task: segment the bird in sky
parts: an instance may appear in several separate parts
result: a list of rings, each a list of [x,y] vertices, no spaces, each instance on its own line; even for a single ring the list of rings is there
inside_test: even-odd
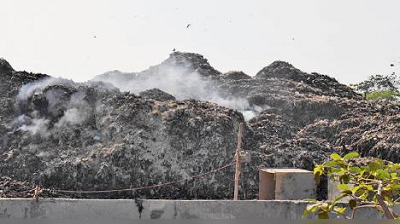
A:
[[[190,24],[189,24],[185,27],[188,28],[192,25]]]
[[[394,64],[390,64],[391,67],[394,67]]]

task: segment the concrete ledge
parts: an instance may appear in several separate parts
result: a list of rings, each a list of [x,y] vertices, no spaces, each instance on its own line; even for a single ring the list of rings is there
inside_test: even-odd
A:
[[[286,201],[278,200],[264,201],[260,200],[246,201],[197,200],[144,200],[138,203],[133,200],[129,200],[121,199],[117,200],[89,199],[42,199],[37,202],[32,199],[0,199],[0,218],[25,219],[56,219],[60,218],[65,219],[168,219],[269,219],[300,219],[308,203],[304,201]],[[382,215],[372,210],[365,209],[357,211],[357,218],[382,218]],[[400,211],[399,206],[395,210]],[[142,208],[139,213],[140,206]]]
[[[175,201],[167,200],[149,200],[143,202],[144,209],[142,214],[142,218],[149,219],[159,218],[174,219],[230,219],[267,218],[274,219],[278,218],[291,219],[300,219],[307,205],[307,202],[299,201],[238,201],[204,200],[179,200]]]

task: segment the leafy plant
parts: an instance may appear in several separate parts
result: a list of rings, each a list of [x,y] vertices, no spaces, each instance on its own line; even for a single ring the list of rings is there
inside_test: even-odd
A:
[[[317,214],[318,218],[323,219],[329,218],[329,214],[336,214],[348,219],[353,219],[357,210],[363,208],[368,208],[376,210],[383,213],[387,219],[396,219],[400,217],[390,207],[400,202],[399,192],[400,194],[400,164],[390,162],[379,159],[371,159],[367,165],[360,166],[354,164],[354,159],[359,157],[358,152],[352,152],[342,157],[337,154],[332,154],[331,157],[332,160],[316,166],[314,170],[314,175],[317,182],[323,174],[327,174],[328,177],[338,181],[337,188],[341,193],[331,201],[323,202],[316,201],[308,206],[303,215],[305,217],[312,213]],[[343,206],[338,202],[344,199],[348,199],[348,206]],[[351,216],[346,215],[349,208],[351,211]]]
[[[397,101],[400,94],[398,91],[390,90],[386,90],[384,91],[376,91],[369,93],[366,94],[366,99],[369,100],[376,100],[385,99],[389,101]]]
[[[376,75],[370,76],[368,80],[355,84],[350,85],[356,90],[356,91],[362,93],[367,100],[368,93],[369,94],[376,92],[382,92],[389,91],[398,93],[398,89],[399,83],[398,77],[393,73],[394,74],[384,76],[382,75]]]

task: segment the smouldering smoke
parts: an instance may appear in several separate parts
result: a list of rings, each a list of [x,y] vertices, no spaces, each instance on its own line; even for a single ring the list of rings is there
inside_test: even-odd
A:
[[[231,96],[222,95],[218,89],[216,83],[213,81],[204,77],[190,69],[190,65],[181,65],[179,66],[167,64],[163,64],[158,67],[151,68],[145,72],[136,74],[132,73],[122,73],[117,71],[106,73],[97,77],[92,81],[101,81],[110,83],[122,91],[128,91],[136,94],[149,89],[157,88],[176,97],[177,100],[192,99],[213,102],[219,105],[238,110],[238,111],[242,112],[246,120],[251,119],[262,111],[262,108],[250,106],[248,100],[244,98],[231,95]]]
[[[40,135],[45,137],[49,135],[48,130],[48,126],[50,121],[46,119],[42,118],[38,119],[33,119],[31,120],[31,124],[28,125],[24,124],[18,129],[25,132],[28,132],[33,135],[39,134]]]
[[[52,114],[47,116],[57,117],[59,112],[59,103],[63,104],[61,108],[65,109],[62,115],[54,125],[51,125],[51,128],[61,128],[66,125],[74,125],[79,124],[85,121],[90,110],[90,107],[84,99],[86,95],[85,92],[79,91],[70,95],[66,102],[61,101],[63,93],[56,89],[54,90],[47,91],[44,95],[48,104],[43,106],[47,106],[46,110]],[[47,137],[51,134],[50,125],[51,117],[41,117],[39,111],[34,110],[34,111],[27,114],[24,114],[18,117],[13,121],[13,125],[17,127],[18,130],[34,135],[39,135],[43,137]],[[54,85],[60,85],[76,87],[78,85],[72,81],[58,78],[48,78],[30,83],[22,86],[17,96],[17,104],[23,105],[28,102],[30,98],[36,94],[43,94],[43,91],[46,87]]]
[[[85,121],[89,112],[90,108],[89,104],[83,98],[87,95],[83,92],[78,92],[73,94],[72,94],[68,103],[67,108],[68,108],[64,113],[64,114],[55,125],[57,127],[61,127],[68,124],[70,125],[74,125],[79,124]]]
[[[74,82],[71,80],[56,78],[49,77],[44,79],[27,84],[21,87],[17,96],[17,101],[22,101],[26,100],[34,94],[34,93],[42,90],[49,86],[54,85],[74,85]]]
[[[251,106],[246,98],[230,95],[225,92],[221,93],[216,84],[213,80],[207,78],[192,70],[189,62],[185,64],[180,63],[179,66],[174,64],[163,64],[159,66],[153,67],[146,71],[138,74],[132,73],[123,73],[116,71],[107,73],[97,77],[91,81],[100,81],[111,84],[123,91],[128,91],[136,94],[149,89],[157,88],[175,96],[177,100],[194,99],[205,101],[213,102],[219,105],[238,110],[243,114],[245,120],[249,120],[261,112],[264,108],[256,106]],[[50,128],[61,128],[66,125],[76,125],[85,121],[89,113],[90,107],[86,101],[84,92],[77,92],[72,94],[68,102],[60,102],[61,93],[56,91],[47,91],[45,95],[48,105],[47,109],[54,117],[58,112],[58,104],[63,103],[64,113]],[[78,85],[70,80],[55,78],[48,78],[43,80],[38,81],[25,85],[21,88],[17,97],[17,102],[22,102],[26,101],[35,94],[41,94],[46,87],[54,85],[59,85],[77,87]],[[25,117],[29,117],[28,121],[19,121],[20,130],[27,131],[33,134],[43,134],[49,132],[49,121],[45,118],[29,115]],[[89,85],[92,83],[84,83],[79,85]]]

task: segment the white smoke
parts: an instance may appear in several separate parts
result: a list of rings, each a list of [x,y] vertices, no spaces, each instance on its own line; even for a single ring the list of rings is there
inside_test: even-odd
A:
[[[28,125],[24,124],[18,129],[25,132],[28,132],[33,135],[39,134],[40,135],[46,137],[49,135],[48,130],[48,126],[50,121],[46,119],[41,118],[39,119],[32,119],[31,124]]]
[[[66,79],[49,77],[49,78],[42,79],[25,85],[21,87],[17,96],[17,101],[24,101],[28,99],[30,97],[34,95],[34,93],[42,90],[49,86],[54,85],[72,85],[75,83],[71,80]]]
[[[83,122],[87,119],[87,112],[90,108],[86,101],[84,100],[85,94],[84,92],[79,92],[72,94],[67,107],[68,107],[64,114],[60,119],[55,125],[57,127],[61,127],[65,125],[74,125],[79,124]]]
[[[262,107],[258,106],[252,106],[251,109],[240,110],[243,115],[246,121],[247,121],[253,118],[262,112],[264,110],[272,108],[266,105]]]
[[[250,105],[247,99],[230,95],[227,96],[220,93],[213,81],[202,76],[200,74],[189,69],[190,65],[176,66],[163,64],[158,67],[154,67],[143,73],[136,74],[132,73],[122,73],[118,71],[110,72],[96,77],[93,81],[101,81],[110,83],[122,91],[128,91],[136,94],[149,89],[157,88],[174,96],[179,100],[194,99],[217,103],[218,105],[238,110],[238,111],[242,112],[246,120],[248,120],[256,116],[261,111],[259,107],[255,108]]]
[[[48,129],[49,127],[50,120],[43,118],[38,118],[38,113],[37,111],[33,111],[30,115],[26,115],[24,114],[19,116],[12,121],[11,124],[14,127],[19,131],[26,132],[32,135],[39,135],[43,137],[48,137],[49,135]]]
[[[128,91],[137,94],[148,89],[157,88],[173,95],[179,100],[188,99],[199,99],[199,96],[203,96],[208,93],[207,89],[208,83],[198,74],[194,72],[189,72],[188,69],[181,67],[176,67],[163,65],[158,70],[150,70],[151,72],[143,74],[129,74],[117,72],[110,72],[95,78],[94,81],[101,81],[111,83],[122,91]]]
[[[110,72],[96,77],[93,81],[100,81],[111,84],[123,91],[128,91],[136,94],[149,89],[157,88],[174,96],[179,100],[194,99],[217,103],[218,105],[238,110],[243,114],[245,120],[249,120],[261,112],[264,108],[255,106],[251,106],[246,98],[236,96],[220,92],[216,84],[213,80],[207,78],[192,70],[189,63],[176,65],[172,63],[153,67],[146,71],[138,74],[132,73],[124,73],[117,71]],[[81,123],[85,121],[87,117],[89,107],[84,99],[85,93],[79,92],[72,94],[70,99],[63,115],[54,126],[59,128],[65,125],[73,125]],[[22,86],[17,96],[17,102],[27,100],[36,93],[43,91],[46,87],[54,85],[75,86],[79,86],[74,81],[58,78],[48,78]],[[48,111],[57,113],[57,104],[59,103],[60,93],[56,91],[50,91],[45,94],[49,105]],[[48,124],[43,120],[39,120],[35,122],[31,122],[33,126],[22,126],[27,130],[32,130],[29,132],[39,132],[36,128],[47,128]],[[20,124],[25,125],[25,121]]]
[[[71,108],[67,110],[64,115],[55,125],[57,127],[61,127],[64,125],[69,124],[73,125],[81,123],[86,119],[80,115],[82,114],[80,112],[77,108]]]
[[[84,92],[76,92],[71,95],[65,106],[66,109],[63,115],[53,126],[57,128],[61,128],[65,125],[75,125],[84,122],[87,117],[87,112],[90,108],[87,102],[84,100],[85,94]],[[50,127],[50,119],[40,117],[38,110],[33,112],[29,114],[24,114],[16,118],[12,123],[19,131],[27,132],[32,135],[39,135],[43,137],[47,137],[51,134]],[[73,81],[59,78],[48,78],[37,81],[27,84],[20,88],[20,90],[17,96],[17,102],[20,103],[27,102],[29,98],[45,89],[46,87],[54,85],[77,86]],[[57,115],[58,111],[57,106],[60,102],[62,92],[56,91],[48,91],[45,95],[48,105],[47,111],[53,113],[53,115]]]

